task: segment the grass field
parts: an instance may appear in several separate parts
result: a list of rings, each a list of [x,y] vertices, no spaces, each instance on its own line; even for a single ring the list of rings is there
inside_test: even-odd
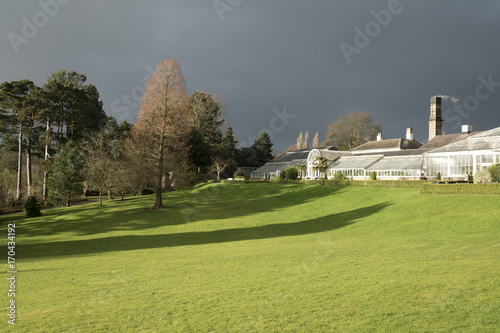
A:
[[[21,215],[2,216],[0,245],[4,252],[4,267],[7,267],[7,223],[16,223],[16,291],[17,319],[15,329],[7,325],[8,287],[5,270],[2,286],[3,321],[0,330],[14,329],[25,332],[153,332],[500,332],[500,197],[481,195],[421,195],[418,189],[369,188],[290,184],[206,184],[189,191],[164,194],[165,210],[157,211],[144,209],[153,203],[153,196],[104,203],[103,208],[94,203],[45,211],[43,217],[26,219]]]

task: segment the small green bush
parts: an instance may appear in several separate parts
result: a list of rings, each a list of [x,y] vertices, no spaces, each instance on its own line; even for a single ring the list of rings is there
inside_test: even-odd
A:
[[[295,167],[292,167],[285,169],[285,176],[287,180],[297,180],[298,176],[298,171]]]
[[[371,172],[370,173],[370,180],[377,180],[377,175],[375,171]]]
[[[42,215],[41,210],[41,205],[37,197],[35,196],[29,196],[24,205],[24,213],[25,211],[27,217],[36,217]]]
[[[340,171],[337,171],[334,176],[334,179],[337,180],[345,180],[346,178],[344,174]]]
[[[437,181],[441,180],[441,174],[439,171],[436,175],[436,180],[439,180]]]
[[[277,183],[285,182],[285,179],[279,175],[277,175],[272,178],[272,182],[279,182]]]
[[[142,189],[141,194],[142,195],[148,195],[156,193],[154,191],[154,189],[148,188],[144,189]]]
[[[490,173],[492,182],[500,182],[500,164],[496,164],[489,167],[488,170]]]
[[[233,177],[233,178],[237,179],[235,178],[246,178],[244,179],[248,178],[248,177],[244,171],[240,169],[237,169],[234,174]]]
[[[492,177],[490,171],[487,169],[482,169],[474,174],[474,183],[491,183],[492,181]]]

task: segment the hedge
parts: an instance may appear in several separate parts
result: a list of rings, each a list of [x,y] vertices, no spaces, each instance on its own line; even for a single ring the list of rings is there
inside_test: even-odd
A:
[[[422,194],[481,194],[500,195],[500,184],[496,183],[492,184],[440,184],[422,183],[420,189]]]
[[[320,185],[341,186],[352,186],[375,187],[402,188],[420,188],[420,185],[425,181],[413,180],[340,180],[331,179],[327,180],[294,180],[296,181],[284,180],[280,181],[280,183],[297,184],[316,184]],[[268,181],[260,179],[246,179],[245,181],[231,180],[221,180],[221,183],[268,183]]]
[[[474,184],[470,183],[460,184],[434,184],[427,181],[411,180],[337,180],[331,179],[329,180],[302,180],[294,181],[284,180],[280,182],[291,184],[312,184],[336,186],[354,186],[375,187],[398,188],[420,188],[421,194],[487,194],[500,195],[500,183],[486,184]],[[221,183],[269,183],[269,181],[257,179],[248,179],[244,181],[236,181],[222,180]]]
[[[330,179],[328,180],[302,180],[301,183],[309,184],[313,183],[314,184],[328,185],[339,186],[352,186],[375,187],[402,188],[419,188],[422,181],[414,180],[340,180]]]
[[[226,179],[219,181],[224,184],[233,184],[250,183],[268,183],[268,181],[260,179],[253,179],[235,180],[229,180]]]

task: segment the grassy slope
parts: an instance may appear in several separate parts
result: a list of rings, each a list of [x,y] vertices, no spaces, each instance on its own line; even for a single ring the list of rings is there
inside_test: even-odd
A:
[[[0,246],[6,248],[5,224],[16,222],[17,246],[18,329],[26,331],[183,331],[187,332],[258,331],[459,331],[498,332],[500,328],[500,197],[475,195],[466,196],[420,195],[418,189],[398,189],[279,184],[210,184],[190,191],[165,194],[167,209],[161,211],[144,210],[153,201],[151,196],[123,202],[106,202],[104,208],[93,204],[47,211],[42,217],[26,220],[19,216],[2,217],[2,236]]]

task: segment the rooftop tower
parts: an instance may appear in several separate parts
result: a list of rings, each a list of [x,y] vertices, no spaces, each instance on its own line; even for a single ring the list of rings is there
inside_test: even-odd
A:
[[[443,120],[441,114],[441,97],[437,96],[433,96],[430,100],[430,108],[429,131],[429,135],[428,139],[429,141],[436,136],[443,134],[443,125],[442,127]]]

